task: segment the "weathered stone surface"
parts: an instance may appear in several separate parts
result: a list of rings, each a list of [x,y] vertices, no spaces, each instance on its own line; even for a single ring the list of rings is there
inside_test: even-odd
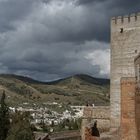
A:
[[[140,32],[140,15],[138,14],[132,14],[131,16],[127,16],[121,17],[112,18],[111,23],[111,77],[111,95],[110,93],[111,99],[111,127],[114,128],[119,128],[120,126],[121,104],[121,99],[120,92],[121,94],[120,85],[120,81],[121,77],[135,77],[134,64],[134,59],[138,54],[139,51],[140,53],[140,38],[139,40]],[[122,28],[122,33],[121,31]]]
[[[110,79],[111,77],[110,96],[110,100],[111,104],[110,109],[110,114],[107,110],[103,110],[98,108],[86,108],[84,115],[82,131],[83,133],[82,140],[86,139],[90,140],[90,137],[87,138],[87,134],[85,135],[87,125],[92,124],[94,120],[98,120],[98,127],[109,126],[110,131],[107,135],[108,139],[115,140],[140,140],[140,84],[135,82],[140,82],[140,53],[139,55],[140,49],[140,13],[136,14],[133,14],[125,16],[113,17],[111,21],[111,72]]]
[[[121,81],[121,127],[120,131],[121,129],[120,135],[121,133],[121,140],[138,140],[137,137],[137,133],[136,118],[136,114],[137,116],[135,109],[135,104],[136,104],[135,100],[135,96],[136,82],[135,78],[122,78]]]
[[[100,106],[96,107],[92,107],[88,106],[90,107],[85,107],[84,110],[82,122],[82,126],[81,130],[82,140],[85,140],[86,139],[85,132],[87,131],[86,129],[87,127],[90,128],[92,127],[95,121],[97,121],[97,126],[99,130],[101,133],[105,131],[109,131],[110,127],[110,107]]]
[[[136,120],[137,130],[137,134],[138,140],[140,139],[140,83],[137,83],[136,86],[136,92],[135,97],[136,107],[135,105],[136,111]]]
[[[92,131],[91,133],[92,130],[90,128],[86,127],[85,130],[85,140],[100,140],[100,138],[98,137],[92,136]]]

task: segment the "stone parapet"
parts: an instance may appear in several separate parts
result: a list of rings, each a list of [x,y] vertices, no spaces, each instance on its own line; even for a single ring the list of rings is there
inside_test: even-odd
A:
[[[94,123],[95,123],[96,120],[97,122],[97,126],[99,130],[100,133],[109,131],[110,127],[110,107],[108,106],[99,106],[91,107],[93,106],[88,106],[84,108],[84,110],[82,122],[82,128],[81,130],[82,140],[98,140],[99,138],[98,139],[95,137],[90,136],[88,135],[87,137],[87,132],[88,128],[87,130],[88,127],[90,131],[90,128],[92,128]],[[88,137],[89,139],[86,138]]]
[[[125,24],[123,25],[133,22],[139,22],[140,20],[140,13],[132,13],[134,14],[126,15],[122,16],[112,17],[111,22],[113,24],[120,24],[118,25],[123,24]]]
[[[89,106],[90,107],[85,107],[84,109],[83,118],[100,119],[110,119],[110,107],[108,106],[97,106],[93,107]]]

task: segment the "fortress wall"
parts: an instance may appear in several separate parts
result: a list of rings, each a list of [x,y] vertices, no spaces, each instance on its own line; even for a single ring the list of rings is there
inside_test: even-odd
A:
[[[138,140],[137,136],[137,132],[136,117],[137,116],[135,108],[136,101],[135,98],[136,80],[135,78],[134,78],[122,78],[121,81],[121,127],[120,132],[121,136],[121,140]]]
[[[140,13],[133,13],[133,14],[121,16],[116,17],[112,17],[111,22],[111,24],[115,26],[115,25],[119,26],[124,25],[125,26],[134,27],[134,23],[137,27],[137,24],[139,27],[140,17]]]
[[[85,107],[84,110],[82,122],[82,127],[81,132],[82,136],[82,140],[83,140],[87,139],[85,138],[86,128],[89,128],[90,129],[93,125],[96,120],[97,120],[97,126],[100,132],[102,133],[104,131],[109,131],[110,127],[110,107],[101,106],[97,107],[92,107],[88,106],[90,107]]]
[[[110,107],[106,106],[98,106],[92,107],[88,106],[90,107],[85,107],[84,110],[83,117],[86,118],[92,118],[97,119],[95,118],[104,119],[110,119]]]
[[[134,63],[134,59],[138,54],[140,51],[140,13],[136,14],[133,14],[125,16],[113,17],[111,21],[111,76],[110,74],[111,80],[110,94],[111,108],[111,128],[115,128],[119,129],[120,125],[120,117],[121,109],[120,111],[121,105],[121,98],[120,84],[121,86],[120,81],[122,77],[135,77]]]
[[[138,140],[140,139],[140,83],[137,83],[136,86],[136,91],[135,100],[136,104],[135,102],[136,106],[135,105],[136,112],[136,118],[137,130],[137,134]]]

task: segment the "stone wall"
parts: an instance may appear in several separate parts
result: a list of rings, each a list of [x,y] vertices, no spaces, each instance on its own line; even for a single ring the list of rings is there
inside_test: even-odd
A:
[[[135,77],[134,64],[134,59],[138,54],[139,51],[140,53],[140,38],[139,40],[140,32],[140,13],[136,14],[134,14],[127,16],[120,17],[116,17],[112,18],[111,23],[111,77],[111,87],[110,91],[111,103],[111,126],[114,130],[114,128],[119,128],[120,126],[121,104],[121,98],[120,81],[121,77]]]
[[[86,127],[85,130],[85,140],[100,140],[99,137],[97,137],[90,135],[92,134],[91,130],[92,132],[91,128]]]
[[[136,100],[135,96],[136,82],[135,78],[122,78],[121,81],[121,128],[120,130],[121,140],[138,140],[137,137],[137,131],[136,118],[137,114],[135,110]]]
[[[135,99],[136,104],[135,102],[136,106],[135,107],[136,109],[136,120],[137,130],[137,134],[138,140],[140,140],[140,83],[137,83],[136,86]]]
[[[85,129],[88,128],[90,129],[93,125],[96,120],[97,122],[97,126],[100,132],[101,133],[107,131],[109,131],[110,127],[110,107],[100,106],[96,107],[92,107],[88,106],[90,107],[85,107],[84,110],[82,122],[82,126],[81,131],[82,140],[86,140],[86,136],[85,138],[86,134],[85,136],[87,130]]]

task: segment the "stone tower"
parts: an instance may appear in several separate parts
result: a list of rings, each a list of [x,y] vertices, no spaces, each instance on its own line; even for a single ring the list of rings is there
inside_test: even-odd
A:
[[[111,96],[111,128],[118,129],[120,128],[121,108],[121,91],[120,89],[121,85],[120,81],[122,77],[135,77],[134,63],[134,59],[138,54],[140,51],[140,13],[138,13],[136,14],[127,15],[125,16],[113,17],[111,21]]]

